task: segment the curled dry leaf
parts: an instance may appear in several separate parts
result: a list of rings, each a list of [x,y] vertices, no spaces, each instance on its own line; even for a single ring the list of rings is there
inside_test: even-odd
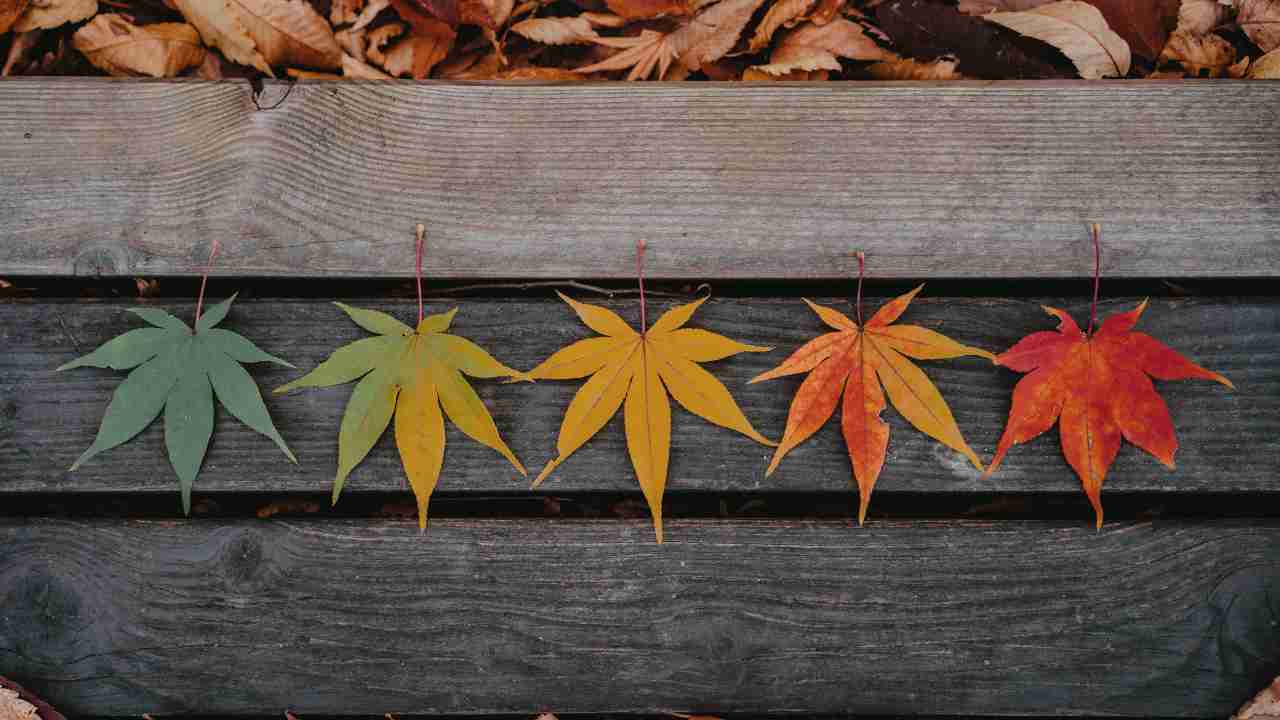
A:
[[[371,66],[344,53],[342,60],[343,77],[350,79],[375,80],[392,79],[392,76],[382,72]]]
[[[1231,716],[1231,720],[1280,720],[1280,678],[1279,677]]]
[[[593,43],[601,38],[595,31],[596,26],[619,27],[613,21],[622,19],[617,16],[595,13],[584,13],[573,17],[552,17],[527,19],[512,25],[511,31],[536,42],[550,45],[579,44]]]
[[[867,73],[876,80],[923,80],[930,81],[963,79],[963,75],[957,72],[958,59],[944,57],[931,62],[922,62],[908,58],[874,63],[867,68]]]
[[[24,12],[12,25],[12,29],[17,32],[25,32],[35,30],[52,29],[67,23],[79,22],[93,16],[98,10],[97,0],[31,0]]]
[[[1270,52],[1257,59],[1248,69],[1247,76],[1250,79],[1280,79],[1280,48]]]
[[[756,28],[748,47],[749,52],[756,52],[768,46],[772,40],[774,34],[784,26],[790,27],[811,10],[815,4],[817,0],[780,0],[769,7],[764,17]]]
[[[686,16],[693,12],[689,0],[606,0],[606,5],[611,12],[628,20],[651,19],[670,16],[677,17]]]
[[[1108,26],[1126,41],[1132,52],[1150,59],[1155,59],[1165,44],[1178,16],[1180,0],[1084,0],[1101,12]],[[992,12],[1024,12],[1049,4],[1055,0],[960,0],[959,9],[967,14],[982,15]]]
[[[811,71],[797,70],[780,75],[773,75],[761,71],[754,67],[749,67],[743,72],[742,81],[795,81],[804,82],[829,80],[830,75],[829,71],[823,70]]]
[[[21,699],[18,692],[4,687],[0,687],[0,720],[39,720],[36,706]]]
[[[305,0],[175,0],[183,16],[196,28],[207,45],[220,49],[226,57],[234,62],[254,67],[272,76],[271,66],[295,66],[326,69],[339,69],[342,52],[327,21]]]
[[[203,62],[206,52],[197,32],[192,26],[180,23],[161,23],[137,27],[118,14],[100,14],[73,35],[73,45],[95,66],[114,76],[148,76],[158,78],[171,78]]]
[[[24,32],[15,32],[12,43],[9,48],[4,64],[0,71],[0,77],[8,76],[17,68],[25,64],[41,36],[46,31],[40,30],[33,30]]]
[[[751,16],[765,0],[720,0],[674,31],[666,33],[645,29],[637,36],[597,39],[597,44],[623,49],[619,53],[605,60],[574,70],[583,73],[630,69],[627,80],[648,79],[656,67],[658,80],[665,78],[668,70],[678,58],[690,71],[699,71],[703,65],[718,60],[732,49]]]
[[[402,23],[390,23],[369,32],[366,53],[368,61],[379,66],[392,76],[419,79],[426,78],[434,67],[447,55],[453,44],[456,34],[451,27],[439,20],[429,19],[414,26],[405,36],[406,26]],[[400,38],[396,43],[390,44],[394,38]]]
[[[1268,53],[1280,47],[1280,0],[1239,0],[1237,22],[1252,42]]]
[[[4,35],[14,24],[17,20],[25,11],[30,0],[0,0],[0,35]]]
[[[1195,77],[1219,77],[1227,73],[1236,60],[1236,52],[1234,46],[1215,34],[1194,34],[1184,31],[1176,31],[1170,38],[1159,58],[1161,64],[1174,62],[1181,66],[1187,75]]]
[[[349,24],[354,22],[364,6],[364,0],[332,0],[330,8],[329,18],[332,25],[335,27]]]
[[[1062,0],[1022,12],[997,12],[982,16],[985,20],[1004,26],[1020,34],[1040,40],[1062,51],[1073,63],[1082,78],[1124,77],[1129,72],[1131,57],[1128,44],[1108,26],[1101,12],[1093,6],[1078,0]]]
[[[1231,16],[1232,7],[1221,3],[1216,0],[1182,0],[1178,13],[1176,30],[1196,34],[1206,34],[1226,23]]]
[[[808,23],[789,32],[781,39],[771,55],[769,64],[754,67],[757,71],[772,75],[783,75],[796,71],[841,70],[838,58],[866,61],[897,60],[898,56],[894,53],[884,49],[869,35],[864,25],[842,18],[822,26]]]

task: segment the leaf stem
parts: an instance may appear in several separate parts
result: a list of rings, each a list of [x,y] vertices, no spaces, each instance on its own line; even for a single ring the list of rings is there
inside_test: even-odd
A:
[[[1090,228],[1094,247],[1095,261],[1094,287],[1091,308],[1090,320],[1088,334],[1090,337],[1093,333],[1096,321],[1096,315],[1100,281],[1100,227],[1098,223],[1093,223]]]
[[[415,271],[418,302],[418,323],[420,326],[424,318],[424,309],[422,285],[422,263],[424,247],[425,233],[425,227],[423,223],[418,223],[415,228],[416,232],[416,248]]]
[[[642,337],[647,331],[647,314],[645,293],[644,286],[643,263],[644,254],[647,247],[647,242],[643,239],[639,239],[636,245],[636,263],[639,292],[641,331]]]
[[[863,324],[862,299],[862,289],[865,271],[865,252],[859,251],[857,255],[859,273],[858,279],[856,303],[857,321],[860,328]]]
[[[202,314],[203,302],[207,285],[208,276],[213,267],[214,261],[220,249],[220,244],[218,240],[214,239],[211,244],[211,248],[206,267],[202,275],[201,283],[198,295],[197,304],[195,311],[195,322],[198,323]]]

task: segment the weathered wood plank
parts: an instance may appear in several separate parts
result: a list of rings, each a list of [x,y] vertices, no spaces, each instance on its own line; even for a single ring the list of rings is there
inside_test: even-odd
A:
[[[1280,653],[1280,524],[1274,521],[1117,524],[1100,532],[1076,523],[880,523],[859,531],[839,522],[673,522],[667,545],[654,546],[647,522],[442,521],[423,537],[411,522],[147,522],[11,519],[0,522],[0,670],[71,713],[130,716],[151,713],[270,714],[285,706],[312,713],[650,712],[671,709],[766,713],[1098,714],[1223,717],[1273,676]]]
[[[137,439],[96,459],[74,474],[65,470],[95,436],[101,415],[123,373],[88,368],[55,375],[52,369],[139,322],[124,311],[129,302],[0,302],[0,413],[11,433],[0,441],[0,492],[173,491],[173,475],[166,461],[160,422]],[[1181,440],[1177,472],[1170,473],[1144,453],[1126,444],[1106,483],[1110,492],[1280,491],[1280,457],[1273,450],[1280,423],[1280,299],[1156,299],[1139,326],[1237,383],[1236,393],[1204,381],[1160,383]],[[197,491],[325,492],[332,479],[339,422],[351,387],[267,397],[273,416],[302,462],[291,466],[269,441],[219,412],[218,426]],[[724,491],[844,490],[851,475],[836,420],[790,454],[770,480],[762,475],[771,450],[677,409],[673,412],[674,436],[670,490]],[[766,435],[778,436],[800,377],[747,386],[747,380],[781,361],[791,350],[824,328],[797,298],[711,299],[692,324],[776,350],[708,365],[734,393],[747,414]],[[1078,482],[1061,456],[1056,431],[1011,453],[999,473],[985,480],[960,457],[922,436],[890,409],[890,453],[877,492],[1078,492]],[[559,299],[470,299],[463,302],[453,328],[516,368],[530,368],[561,346],[591,334]],[[333,350],[365,333],[325,301],[241,300],[225,324],[307,370]],[[561,417],[579,382],[502,383],[477,380],[475,385],[516,454],[534,471],[552,457]],[[1000,352],[1031,331],[1054,327],[1035,299],[936,298],[919,297],[903,320],[944,331],[960,341]],[[989,457],[1002,430],[1017,375],[978,359],[922,363],[947,398],[978,455]],[[619,417],[576,454],[543,486],[545,492],[636,491]],[[451,430],[441,490],[489,493],[527,489],[500,456]],[[390,432],[350,479],[346,492],[400,490],[404,479]],[[253,371],[264,388],[276,387],[298,373],[257,366]],[[350,301],[412,318],[416,308],[410,301]],[[636,301],[628,299],[603,302],[636,323]],[[1088,302],[1054,299],[1043,302],[1067,307],[1084,320]],[[1101,314],[1132,307],[1136,298],[1105,302]],[[165,304],[166,308],[189,317],[190,304]],[[847,299],[818,299],[837,306]],[[432,302],[440,310],[454,303]]]
[[[200,272],[210,240],[220,239],[226,248],[217,272],[229,275],[406,275],[412,271],[412,226],[424,221],[432,230],[428,266],[436,277],[629,277],[634,242],[649,239],[651,275],[687,278],[828,278],[849,275],[853,250],[866,250],[879,277],[1081,276],[1093,268],[1085,223],[1099,221],[1107,231],[1106,268],[1114,276],[1277,276],[1280,264],[1280,87],[1266,83],[827,83],[815,85],[674,84],[557,86],[418,83],[298,83],[277,109],[256,111],[246,83],[120,82],[45,78],[0,81],[0,275],[187,275]],[[282,85],[270,85],[265,104],[285,94]]]

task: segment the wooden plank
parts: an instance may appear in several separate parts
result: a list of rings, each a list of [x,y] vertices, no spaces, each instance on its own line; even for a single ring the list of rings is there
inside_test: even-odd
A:
[[[1280,262],[1280,86],[1266,83],[1131,82],[925,83],[547,85],[410,83],[298,83],[276,109],[257,111],[246,83],[121,82],[39,78],[0,81],[0,260],[0,275],[190,275],[200,271],[213,238],[226,246],[217,272],[229,275],[410,275],[414,223],[430,226],[429,272],[436,277],[629,277],[635,241],[651,240],[650,273],[671,278],[828,278],[849,276],[853,251],[866,250],[881,277],[1036,277],[1088,275],[1093,264],[1085,223],[1101,222],[1107,233],[1105,266],[1112,276],[1278,276]],[[283,86],[270,83],[264,105],[285,95]]]
[[[55,374],[52,369],[139,322],[124,311],[129,302],[0,302],[0,414],[12,429],[8,441],[0,439],[0,493],[174,491],[173,475],[165,459],[161,423],[156,423],[139,438],[94,460],[74,474],[65,470],[94,438],[104,409],[123,374],[94,368]],[[1280,316],[1276,299],[1155,299],[1139,327],[1237,383],[1236,393],[1207,382],[1160,382],[1182,445],[1175,474],[1126,444],[1107,481],[1108,491],[1178,492],[1280,491],[1280,457],[1273,450],[1280,422]],[[332,479],[339,423],[350,387],[267,398],[273,416],[302,462],[291,466],[269,441],[219,412],[218,426],[197,491],[326,492]],[[770,449],[676,409],[670,486],[671,491],[843,491],[851,475],[836,420],[790,454],[770,480],[763,476]],[[708,366],[730,387],[747,414],[766,435],[780,435],[799,377],[747,386],[748,379],[780,362],[791,350],[825,329],[798,298],[724,298],[706,302],[692,324],[747,342],[777,347],[768,354],[747,354]],[[877,492],[1078,492],[1079,483],[1062,458],[1056,431],[1011,453],[999,473],[985,480],[961,458],[912,429],[890,408],[890,453]],[[454,331],[477,341],[513,367],[530,368],[560,347],[591,334],[559,299],[467,299],[455,320]],[[365,334],[326,301],[241,300],[225,324],[307,370],[333,350]],[[1001,352],[1027,333],[1055,325],[1039,306],[1043,302],[1066,307],[1087,323],[1087,301],[924,297],[917,299],[903,321],[941,330],[960,341]],[[552,457],[560,420],[579,382],[514,384],[477,380],[476,387],[514,451],[534,472]],[[946,396],[971,444],[982,458],[990,457],[1004,424],[1016,375],[979,359],[921,363]],[[637,491],[619,417],[576,454],[543,487],[548,494],[581,491]],[[527,487],[498,455],[450,429],[442,491],[523,492]],[[348,482],[346,492],[401,490],[404,478],[390,432]],[[257,366],[253,372],[264,388],[276,387],[299,373]],[[412,301],[350,301],[410,318],[416,310]],[[634,323],[639,319],[635,299],[602,302]],[[1104,301],[1101,315],[1132,307],[1138,299]],[[170,310],[189,317],[190,304],[163,303]],[[847,309],[846,298],[817,299]],[[658,311],[675,302],[668,299],[653,303]],[[456,302],[432,301],[438,311]]]
[[[1280,524],[1275,521],[1118,524],[1099,532],[1078,523],[879,523],[860,531],[839,522],[672,522],[668,544],[655,546],[647,522],[441,521],[420,537],[415,523],[377,521],[151,522],[0,519],[0,670],[72,714],[135,716],[143,713],[270,714],[284,707],[314,713],[588,713],[688,710],[761,713],[1025,714],[1224,717],[1274,674],[1280,649]]]

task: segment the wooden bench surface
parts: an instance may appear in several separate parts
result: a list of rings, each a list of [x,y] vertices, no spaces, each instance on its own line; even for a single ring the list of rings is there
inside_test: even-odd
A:
[[[1271,83],[1163,82],[1087,83],[599,84],[564,86],[422,83],[300,83],[289,92],[271,84],[259,111],[246,83],[0,80],[0,156],[15,159],[0,167],[0,237],[0,275],[198,275],[214,237],[227,246],[217,272],[229,275],[346,276],[412,275],[412,227],[420,221],[430,226],[429,272],[432,277],[631,277],[631,253],[637,238],[652,242],[648,271],[656,278],[848,278],[854,250],[867,251],[876,277],[1052,277],[1088,275],[1092,250],[1082,239],[1085,224],[1099,221],[1107,231],[1109,276],[1280,276],[1280,90]]]
[[[1208,82],[553,86],[419,83],[268,84],[257,109],[247,84],[0,79],[0,277],[35,292],[0,300],[0,670],[74,715],[182,714],[276,716],[285,706],[312,715],[720,712],[724,714],[1224,717],[1280,671],[1280,299],[1266,282],[1280,274],[1280,83]],[[297,509],[328,494],[347,387],[266,397],[299,465],[222,412],[196,490],[197,516],[183,519],[159,424],[71,474],[123,372],[53,369],[138,323],[125,309],[144,302],[190,317],[188,297],[84,299],[133,277],[162,277],[162,292],[194,285],[215,237],[225,247],[209,285],[212,298],[246,290],[224,323],[300,369],[251,368],[264,391],[281,384],[364,333],[327,301],[334,298],[411,318],[417,302],[376,291],[412,274],[412,225],[430,226],[426,275],[462,283],[582,280],[616,289],[632,283],[635,240],[649,239],[648,274],[680,293],[705,281],[713,295],[691,324],[775,350],[710,364],[765,435],[780,435],[798,378],[746,384],[823,328],[799,297],[849,308],[856,250],[869,254],[871,306],[906,281],[934,280],[902,319],[998,353],[1027,333],[1053,327],[1042,302],[1087,319],[1093,258],[1085,223],[1103,223],[1103,316],[1155,295],[1139,327],[1236,383],[1235,393],[1208,382],[1159,382],[1181,442],[1174,473],[1126,444],[1107,479],[1103,501],[1126,507],[1098,532],[1054,432],[1014,450],[990,479],[886,411],[891,447],[863,529],[831,501],[851,498],[849,461],[833,422],[764,478],[769,449],[674,410],[666,544],[655,546],[647,518],[625,516],[640,497],[616,420],[534,491],[495,454],[450,429],[439,504],[425,536],[395,509],[410,499],[390,436],[354,472],[338,508]],[[461,307],[453,328],[522,370],[589,332],[548,289],[428,297],[429,308]],[[550,458],[562,414],[579,382],[474,383],[515,453],[534,471]],[[920,363],[945,395],[970,443],[986,461],[1002,429],[1017,375],[978,359]],[[638,320],[635,296],[607,298],[579,288],[566,292]],[[594,519],[552,509],[606,503]],[[263,521],[252,514],[262,503],[285,512]],[[682,300],[654,295],[656,309]]]

